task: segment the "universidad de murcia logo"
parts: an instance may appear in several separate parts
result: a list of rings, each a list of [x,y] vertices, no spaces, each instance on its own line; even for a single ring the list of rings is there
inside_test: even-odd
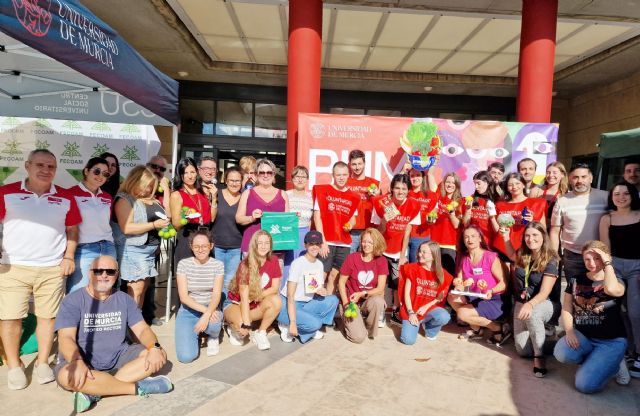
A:
[[[16,16],[24,28],[33,35],[38,37],[42,37],[46,35],[50,27],[52,20],[52,15],[50,11],[51,4],[51,0],[12,0],[16,14]]]

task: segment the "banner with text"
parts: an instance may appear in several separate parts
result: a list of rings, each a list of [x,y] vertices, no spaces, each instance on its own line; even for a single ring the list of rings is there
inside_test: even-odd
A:
[[[127,175],[130,169],[138,165],[146,163],[151,156],[156,155],[160,148],[160,141],[153,126],[96,122],[9,117],[0,117],[0,185],[21,180],[26,176],[24,165],[30,151],[37,149],[48,149],[56,155],[58,166],[54,183],[66,187],[72,186],[82,179],[82,170],[87,160],[104,152],[114,153],[119,159],[122,178]]]
[[[527,157],[537,162],[536,182],[541,182],[548,164],[556,160],[558,124],[507,122],[471,120],[464,121],[430,118],[403,118],[300,113],[299,119],[297,163],[307,166],[310,172],[309,186],[331,182],[331,170],[334,163],[341,160],[348,163],[348,154],[351,150],[360,149],[366,154],[365,174],[380,180],[383,192],[388,190],[390,179],[401,170],[408,158],[407,154],[427,156],[432,137],[425,144],[413,139],[417,127],[422,127],[439,140],[433,140],[440,143],[439,160],[433,169],[438,180],[447,172],[454,172],[461,178],[463,194],[470,195],[474,189],[472,178],[476,172],[487,169],[488,165],[494,161],[503,162],[507,172],[514,171],[518,160]]]

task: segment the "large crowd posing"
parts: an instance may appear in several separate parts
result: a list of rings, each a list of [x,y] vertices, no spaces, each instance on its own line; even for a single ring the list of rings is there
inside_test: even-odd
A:
[[[533,183],[537,162],[525,157],[510,174],[499,161],[474,174],[475,193],[463,196],[459,175],[445,172],[440,182],[431,171],[416,170],[408,162],[391,180],[389,189],[382,189],[378,180],[365,176],[365,153],[351,150],[348,161],[333,164],[331,183],[309,186],[309,170],[296,165],[290,177],[294,188],[285,191],[275,186],[277,168],[271,160],[243,157],[237,166],[226,168],[222,182],[217,184],[218,168],[215,158],[183,158],[175,165],[173,182],[166,178],[167,161],[158,155],[131,170],[121,184],[118,158],[109,152],[89,160],[83,170],[83,181],[68,190],[53,184],[58,160],[49,150],[34,150],[27,159],[25,180],[0,187],[0,219],[3,224],[2,255],[0,270],[0,330],[9,390],[25,389],[28,383],[19,353],[23,320],[30,311],[36,316],[38,349],[33,378],[42,384],[54,381],[74,395],[75,410],[82,413],[104,396],[160,394],[173,390],[168,376],[156,374],[165,366],[168,357],[153,331],[155,285],[162,239],[173,239],[172,262],[180,303],[175,320],[176,359],[186,364],[197,359],[205,342],[207,356],[219,354],[222,330],[233,347],[253,342],[260,351],[270,349],[269,331],[275,326],[283,342],[320,340],[327,326],[337,326],[347,340],[358,344],[375,337],[387,323],[400,326],[400,343],[414,345],[421,330],[431,342],[450,321],[469,328],[458,336],[462,340],[486,340],[501,349],[511,339],[519,356],[531,358],[534,377],[546,376],[545,342],[561,322],[564,334],[556,343],[552,354],[561,363],[576,364],[575,388],[584,393],[598,393],[612,379],[623,385],[640,376],[640,251],[634,243],[640,231],[640,160],[630,159],[624,164],[624,179],[606,192],[592,187],[593,175],[587,164],[575,164],[568,172],[560,161],[548,164],[543,184]],[[293,250],[274,250],[274,237],[260,225],[265,212],[296,212],[300,246]],[[53,369],[48,360],[57,334],[57,360]],[[562,294],[562,274],[567,282]]]

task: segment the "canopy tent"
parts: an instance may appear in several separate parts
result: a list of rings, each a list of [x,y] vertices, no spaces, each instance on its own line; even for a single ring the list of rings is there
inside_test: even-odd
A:
[[[155,68],[141,56],[112,29],[76,0],[0,0],[0,30],[11,38],[1,38],[0,52],[10,53],[10,60],[3,57],[1,71],[4,81],[0,86],[0,95],[14,103],[9,107],[19,112],[23,104],[16,105],[16,101],[37,97],[52,97],[65,93],[94,95],[108,88],[138,104],[165,121],[154,120],[145,124],[178,124],[178,83]],[[33,52],[22,48],[16,41],[32,48],[51,58],[48,64],[38,61]],[[75,118],[68,115],[87,115],[76,111],[57,118]],[[123,113],[136,111],[129,108],[122,108]],[[118,120],[94,119],[91,121],[114,121]],[[75,73],[69,72],[66,67],[73,69]],[[15,90],[4,89],[12,86]],[[113,108],[106,112],[114,113]],[[14,80],[12,84],[6,78]]]
[[[172,149],[172,165],[177,164],[178,83],[155,68],[141,56],[112,29],[76,0],[0,0],[0,32],[4,33],[0,40],[0,115],[7,116],[8,135],[21,135],[15,119],[19,117],[38,117],[30,125],[48,128],[46,119],[61,119],[76,123],[81,119],[104,125],[108,122],[125,123],[127,127],[137,124],[173,126]],[[171,293],[171,266],[169,265],[166,311],[166,319],[169,319]],[[79,152],[77,146],[68,149],[68,154]],[[4,152],[15,150],[15,140]]]
[[[601,139],[599,146],[598,169],[598,183],[599,187],[608,187],[613,177],[609,164],[611,159],[624,158],[640,154],[640,128],[637,128],[623,131],[603,133]]]

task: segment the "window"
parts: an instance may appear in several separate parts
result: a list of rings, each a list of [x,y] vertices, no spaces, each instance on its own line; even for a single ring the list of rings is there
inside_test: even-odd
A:
[[[206,134],[211,135],[213,134],[214,112],[214,104],[212,101],[183,99],[180,103],[181,125],[181,132],[185,133]]]
[[[286,139],[287,135],[287,109],[286,105],[271,104],[263,103],[255,103],[255,137],[266,138],[271,138]]]
[[[253,107],[253,103],[243,102],[218,101],[216,109],[216,117],[215,134],[225,136],[233,136],[252,137]]]

